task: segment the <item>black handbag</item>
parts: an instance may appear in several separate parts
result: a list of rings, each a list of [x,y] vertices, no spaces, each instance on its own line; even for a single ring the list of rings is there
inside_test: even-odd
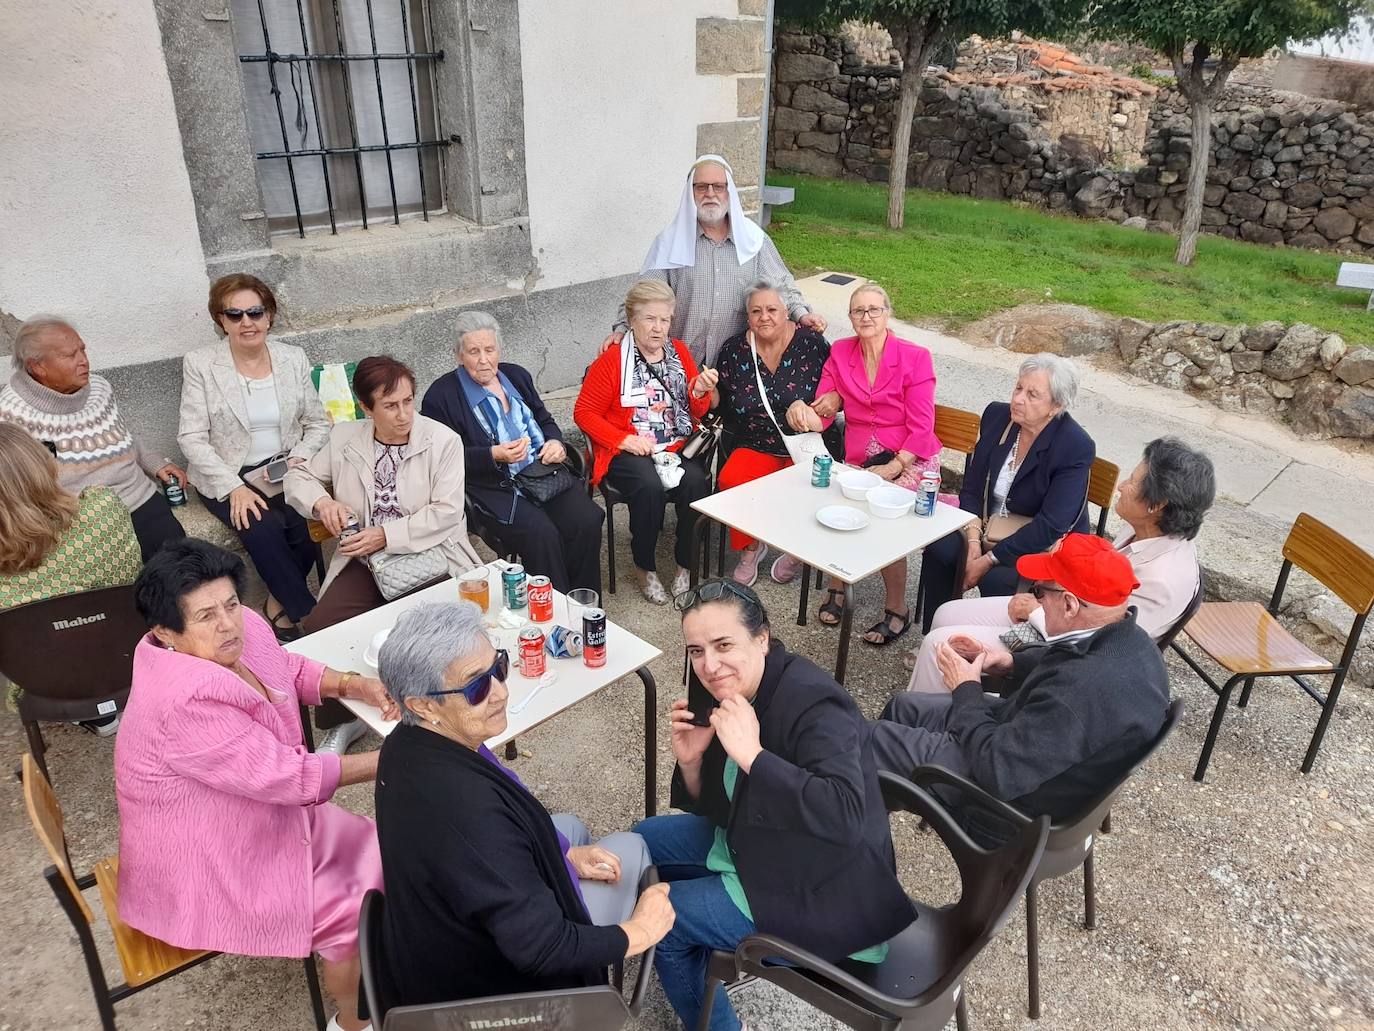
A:
[[[687,440],[679,452],[683,459],[700,461],[709,466],[710,461],[714,455],[720,439],[722,424],[720,414],[708,411],[701,419],[698,428]]]
[[[537,505],[542,505],[575,487],[581,482],[581,477],[570,468],[573,451],[567,451],[568,457],[563,462],[553,465],[547,465],[537,460],[516,474],[513,482],[519,493]]]

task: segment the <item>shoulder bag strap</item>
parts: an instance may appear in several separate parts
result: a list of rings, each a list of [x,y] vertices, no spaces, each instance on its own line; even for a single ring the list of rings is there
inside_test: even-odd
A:
[[[750,347],[756,379],[762,403],[765,410],[780,436],[785,439],[788,435],[781,427],[771,407],[771,403],[768,397],[761,373],[760,362],[756,347],[754,334],[752,330],[747,333],[747,337]]]

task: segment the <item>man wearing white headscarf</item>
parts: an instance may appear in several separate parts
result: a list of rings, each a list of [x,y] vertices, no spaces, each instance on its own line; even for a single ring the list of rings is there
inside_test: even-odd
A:
[[[654,240],[641,270],[641,277],[665,280],[678,299],[669,335],[685,342],[699,366],[714,366],[721,344],[746,328],[747,288],[761,280],[777,282],[791,319],[822,332],[827,327],[824,318],[809,308],[768,235],[744,213],[729,164],[717,154],[699,156],[689,171],[676,217]],[[619,343],[629,325],[622,305],[610,335],[602,343],[601,350]]]

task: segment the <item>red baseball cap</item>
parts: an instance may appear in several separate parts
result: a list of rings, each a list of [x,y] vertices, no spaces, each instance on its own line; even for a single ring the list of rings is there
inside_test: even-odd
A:
[[[1132,591],[1140,586],[1128,558],[1104,538],[1084,533],[1069,533],[1049,552],[1022,556],[1015,566],[1021,575],[1035,581],[1053,581],[1085,602],[1111,608],[1126,602]]]

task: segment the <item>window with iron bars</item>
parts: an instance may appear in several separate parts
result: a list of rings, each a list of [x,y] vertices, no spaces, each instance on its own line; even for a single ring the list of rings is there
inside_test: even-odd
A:
[[[382,220],[394,222],[443,210],[442,151],[433,67],[445,55],[432,49],[427,0],[231,0],[234,35],[242,65],[249,124],[270,231],[303,235],[309,230],[367,225]]]

